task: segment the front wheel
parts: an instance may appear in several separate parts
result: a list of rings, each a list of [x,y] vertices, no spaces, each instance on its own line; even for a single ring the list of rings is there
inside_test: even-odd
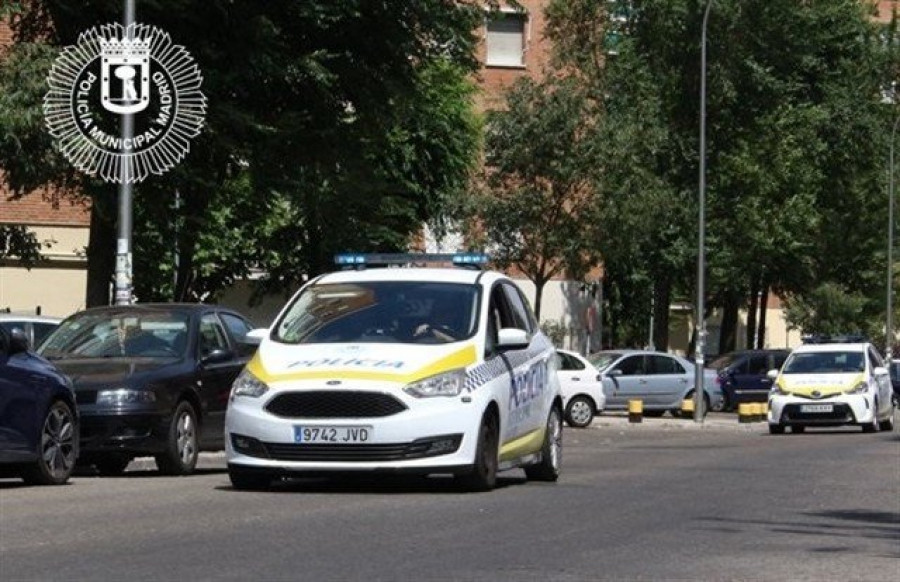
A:
[[[499,425],[496,415],[490,411],[485,413],[480,426],[473,468],[470,472],[459,477],[459,482],[463,489],[474,492],[491,490],[495,487],[498,469],[499,447]]]
[[[569,426],[576,428],[585,428],[591,424],[594,416],[594,407],[592,401],[586,396],[581,395],[572,398],[566,406],[566,420]]]
[[[868,423],[862,425],[862,431],[865,433],[874,433],[878,431],[880,427],[880,424],[877,417],[878,406],[878,402],[876,401],[873,406],[873,414],[872,421]]]
[[[768,424],[769,433],[773,435],[777,435],[784,434],[785,430],[785,426],[780,424]]]
[[[166,449],[164,453],[155,456],[156,463],[161,473],[168,475],[187,475],[194,471],[198,458],[198,440],[196,416],[193,408],[189,402],[183,400],[177,406],[169,427]]]
[[[74,412],[64,401],[56,401],[51,406],[44,418],[42,427],[40,457],[37,462],[25,469],[21,476],[27,485],[60,485],[67,482],[74,468],[76,459],[77,429]]]
[[[543,445],[541,451],[541,461],[535,465],[526,466],[524,470],[529,480],[553,482],[558,480],[560,473],[562,453],[562,421],[558,407],[554,406],[549,413],[546,426]]]

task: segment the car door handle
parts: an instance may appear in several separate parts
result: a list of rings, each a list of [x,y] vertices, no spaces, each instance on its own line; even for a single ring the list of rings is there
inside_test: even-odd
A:
[[[643,384],[647,384],[647,380],[642,379],[638,381],[640,382],[638,383]]]
[[[580,377],[572,377],[571,380],[574,381],[580,381]]]

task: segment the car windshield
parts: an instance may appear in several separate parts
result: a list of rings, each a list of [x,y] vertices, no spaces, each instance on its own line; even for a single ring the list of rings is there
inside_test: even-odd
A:
[[[602,371],[623,355],[621,352],[613,352],[606,351],[594,353],[588,356],[588,360],[599,370]]]
[[[848,373],[865,371],[865,360],[863,351],[829,351],[827,352],[809,352],[792,354],[785,364],[782,370],[782,374],[811,374]]]
[[[40,346],[39,353],[49,359],[132,357],[169,358],[183,356],[187,346],[188,315],[170,311],[106,312],[83,312],[64,321]]]
[[[479,287],[475,285],[418,281],[362,282],[331,284],[319,284],[309,287],[300,295],[276,324],[273,339],[288,344],[326,343],[447,343],[468,338],[475,334],[478,314]]]

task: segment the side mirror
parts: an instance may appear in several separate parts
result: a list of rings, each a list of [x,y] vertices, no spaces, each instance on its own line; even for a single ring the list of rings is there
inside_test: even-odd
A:
[[[243,342],[250,344],[259,345],[264,338],[268,336],[269,332],[269,328],[257,328],[248,332],[244,338]]]
[[[889,373],[887,369],[887,368],[879,366],[874,368],[873,373],[875,376],[888,375]]]
[[[606,372],[605,371],[605,375],[609,377],[615,377],[622,376],[623,374],[622,370],[618,369],[613,369]]]
[[[29,351],[30,347],[28,337],[24,331],[20,328],[16,327],[11,330],[9,334],[10,338],[8,352],[10,356],[20,353]]]
[[[233,359],[236,355],[231,350],[221,349],[216,349],[200,359],[200,363],[205,365],[219,363]]]
[[[768,371],[766,375],[769,379],[774,381],[778,376],[780,370],[776,369],[772,369]]]
[[[529,343],[528,333],[525,330],[516,328],[501,328],[498,333],[498,340],[497,347],[502,350],[519,349],[524,349],[528,347]]]

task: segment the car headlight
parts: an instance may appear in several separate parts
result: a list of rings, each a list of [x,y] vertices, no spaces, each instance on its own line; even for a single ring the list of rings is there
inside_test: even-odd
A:
[[[783,390],[781,386],[776,383],[774,383],[770,391],[770,396],[784,396],[789,395],[789,392]]]
[[[846,393],[848,394],[865,394],[868,390],[868,382],[862,381],[856,385],[853,389]]]
[[[466,374],[464,369],[457,369],[439,374],[408,384],[403,390],[407,393],[417,398],[436,397],[442,396],[447,397],[451,397],[459,395],[462,390],[465,383]]]
[[[254,398],[258,398],[268,391],[269,387],[250,372],[247,370],[243,370],[232,384],[231,397],[232,399],[239,396],[244,396]]]
[[[119,388],[120,389],[102,390],[98,391],[97,396],[96,404],[100,406],[120,406],[130,404],[151,403],[156,401],[156,394],[150,390]]]

